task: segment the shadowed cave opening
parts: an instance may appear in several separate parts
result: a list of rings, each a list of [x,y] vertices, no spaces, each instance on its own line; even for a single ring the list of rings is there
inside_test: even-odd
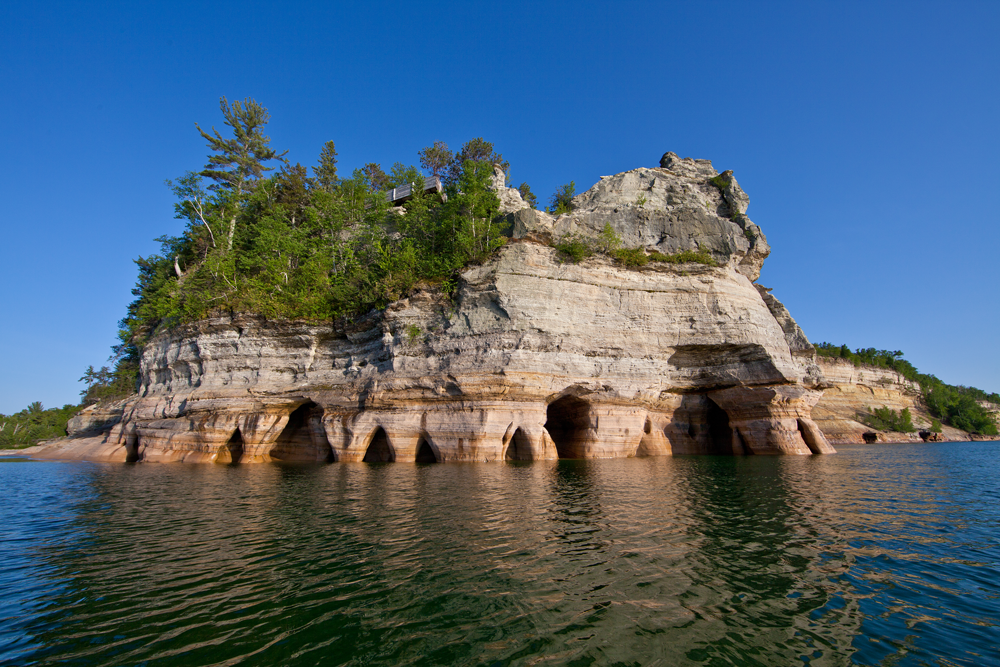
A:
[[[139,447],[140,445],[138,437],[139,436],[133,435],[127,437],[125,446],[126,454],[126,463],[131,463],[138,462],[141,458],[139,454]]]
[[[291,413],[286,425],[270,451],[270,457],[277,460],[286,461],[331,462],[335,460],[334,453],[322,424],[323,409],[311,401],[300,406]]]
[[[363,461],[371,463],[382,462],[393,462],[395,459],[395,454],[388,440],[387,434],[383,428],[379,427],[373,435],[367,448]]]
[[[425,437],[421,437],[417,449],[415,461],[417,463],[437,463],[438,461],[433,449]]]
[[[733,454],[733,432],[730,426],[728,413],[710,398],[707,397],[707,413],[706,417],[709,436],[709,454]],[[748,448],[746,453],[750,453]]]
[[[244,453],[244,441],[240,430],[238,426],[225,446],[225,450],[217,459],[219,462],[233,464],[239,463]]]
[[[514,433],[506,449],[504,456],[505,460],[531,460],[531,451],[529,442],[527,437],[523,430],[518,428]]]
[[[545,428],[555,444],[559,458],[582,458],[584,454],[584,446],[590,423],[590,404],[579,398],[571,396],[566,396],[548,405],[547,410],[547,420],[545,424]]]

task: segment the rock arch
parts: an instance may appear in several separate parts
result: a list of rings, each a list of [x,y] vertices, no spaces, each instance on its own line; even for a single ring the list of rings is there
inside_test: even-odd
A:
[[[800,416],[797,420],[800,434],[810,451],[814,454],[820,454],[835,453],[835,449],[831,446],[816,423],[812,419]]]
[[[238,426],[234,431],[228,442],[220,447],[216,459],[216,463],[231,464],[239,463],[243,456],[245,451],[244,440],[240,429]]]
[[[651,416],[647,415],[644,422],[643,429],[643,434],[634,455],[638,457],[672,455],[672,446],[670,441],[666,434],[665,429],[660,428],[655,425]]]
[[[395,452],[389,440],[385,429],[379,426],[375,430],[369,439],[364,456],[362,460],[369,463],[382,462],[391,462],[395,461]]]
[[[435,463],[440,462],[440,456],[425,434],[420,436],[416,450],[415,463]]]
[[[269,452],[270,459],[288,461],[331,462],[335,460],[334,452],[322,423],[323,409],[314,402],[310,401],[295,409],[290,415],[284,428],[275,441]]]
[[[586,401],[574,396],[565,396],[547,405],[545,428],[555,445],[559,458],[584,458],[586,454],[586,447],[589,440],[590,420],[590,404]]]
[[[519,427],[514,432],[505,447],[503,458],[506,460],[530,460],[534,459],[530,440],[524,430]]]

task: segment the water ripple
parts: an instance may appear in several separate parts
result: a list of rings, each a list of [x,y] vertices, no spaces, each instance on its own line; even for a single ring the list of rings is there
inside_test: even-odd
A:
[[[324,466],[209,466],[16,463],[0,467],[0,478],[19,506],[0,527],[0,663],[95,665],[572,665],[1000,664],[1000,516],[993,445],[856,446],[831,457],[708,457],[467,465],[335,464]]]

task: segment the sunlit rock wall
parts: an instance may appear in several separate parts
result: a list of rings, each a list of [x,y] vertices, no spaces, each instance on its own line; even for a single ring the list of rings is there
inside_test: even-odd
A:
[[[559,217],[525,208],[509,189],[500,190],[513,237],[491,262],[465,270],[453,298],[427,288],[345,328],[248,316],[204,320],[159,334],[143,350],[140,395],[129,401],[107,438],[121,459],[156,461],[479,461],[617,457],[680,454],[807,454],[833,451],[810,416],[824,386],[811,345],[779,301],[754,283],[769,248],[762,232],[745,215],[748,200],[729,171],[720,179],[708,161],[681,159],[669,152],[658,167],[609,176],[575,199],[575,211]],[[719,265],[651,263],[639,269],[626,269],[599,255],[577,264],[565,263],[547,242],[564,234],[598,235],[608,223],[628,246],[669,253],[698,249],[710,252]]]

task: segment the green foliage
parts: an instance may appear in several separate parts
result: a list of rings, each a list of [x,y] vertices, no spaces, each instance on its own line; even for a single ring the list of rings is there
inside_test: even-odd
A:
[[[408,342],[413,343],[418,339],[422,332],[421,327],[414,325],[409,325],[406,330],[406,335]]]
[[[584,259],[593,255],[592,241],[580,235],[572,234],[574,235],[566,235],[553,244],[553,247],[557,249],[564,258],[573,263],[578,263]]]
[[[971,394],[962,391],[963,387],[955,387],[939,383],[924,391],[924,399],[932,415],[939,417],[946,423],[956,428],[972,433],[987,435],[997,435],[997,427],[990,415],[976,400]]]
[[[934,376],[920,373],[911,363],[904,359],[902,351],[879,350],[874,348],[860,348],[853,351],[846,345],[835,345],[825,342],[815,345],[818,356],[846,359],[856,366],[868,365],[896,371],[904,377],[920,385],[922,395],[930,413],[944,423],[968,432],[989,435],[997,435],[997,426],[986,409],[981,405],[979,401],[1000,404],[1000,394],[988,394],[978,388],[948,385]]]
[[[730,181],[726,179],[721,175],[718,175],[709,180],[711,183],[721,190],[724,190],[729,187]]]
[[[526,182],[522,182],[517,188],[523,200],[532,208],[537,209],[538,203],[536,195],[531,191],[530,187]]]
[[[606,222],[596,242],[597,249],[604,254],[612,255],[622,247],[622,239],[614,230],[610,223]]]
[[[428,171],[433,176],[441,177],[454,159],[454,155],[445,142],[437,141],[431,146],[418,151],[418,156],[421,167]]]
[[[549,212],[556,215],[567,213],[573,211],[573,205],[572,200],[575,195],[575,182],[571,181],[570,183],[560,186],[552,196],[550,200]]]
[[[877,430],[910,433],[916,430],[912,423],[912,418],[908,407],[898,412],[884,406],[883,407],[874,409],[871,414],[859,414],[857,420]]]
[[[81,392],[82,404],[88,405],[103,401],[110,401],[124,398],[134,393],[136,389],[138,370],[138,363],[136,359],[115,359],[114,371],[106,365],[95,371],[93,365],[89,366],[79,381],[84,382],[86,386]]]
[[[697,252],[685,251],[671,255],[666,255],[655,251],[649,254],[642,248],[623,248],[623,240],[614,230],[610,223],[606,223],[598,237],[590,238],[576,234],[564,236],[552,244],[567,261],[577,263],[597,252],[607,255],[628,268],[638,268],[647,265],[649,261],[663,262],[672,264],[699,263],[711,266],[718,266],[710,253],[700,248]]]
[[[647,199],[643,193],[640,193],[637,198],[635,202],[636,206],[641,208],[647,203]]]
[[[114,367],[86,371],[86,402],[116,398],[136,391],[139,354],[149,338],[159,330],[219,313],[253,312],[269,318],[325,320],[356,317],[404,296],[419,283],[440,284],[445,292],[454,293],[460,268],[484,260],[504,243],[498,199],[490,187],[494,161],[503,161],[488,142],[478,139],[466,144],[460,155],[473,156],[456,166],[452,157],[454,180],[447,188],[447,200],[417,188],[403,215],[392,214],[383,192],[390,187],[424,181],[418,168],[397,161],[388,175],[374,162],[344,178],[337,177],[334,142],[327,142],[311,179],[305,166],[285,164],[279,172],[264,176],[264,166],[245,168],[236,188],[226,175],[190,172],[169,184],[177,198],[174,215],[187,223],[181,236],[159,238],[160,252],[136,259],[138,278],[128,312],[120,324],[120,344],[115,347]],[[248,155],[282,157],[265,151],[266,139],[260,132],[267,111],[253,106],[253,117],[244,118],[244,105],[222,106],[231,113],[238,144],[249,136],[256,143]],[[235,151],[229,140],[216,135],[213,146]],[[439,160],[447,156],[447,146],[435,144]],[[235,159],[226,174],[236,171],[244,163]],[[206,189],[201,181],[206,175],[217,183]]]
[[[942,425],[940,421],[935,418],[931,418],[930,431],[936,433],[942,433]]]
[[[453,186],[458,183],[465,168],[466,163],[470,161],[485,164],[489,169],[490,175],[492,175],[493,165],[498,164],[505,173],[509,170],[509,163],[503,159],[502,155],[494,151],[493,144],[481,138],[474,138],[464,144],[461,150],[456,153],[449,164],[444,177],[445,184]]]
[[[753,231],[749,228],[744,230],[744,234],[748,241],[752,244],[756,241],[756,237]]]
[[[648,263],[649,259],[645,252],[642,248],[622,248],[623,243],[621,238],[614,230],[610,223],[606,222],[596,242],[596,246],[599,251],[612,257],[625,266],[631,268],[636,268],[644,266]]]
[[[40,402],[33,402],[25,409],[12,415],[0,415],[0,449],[18,448],[31,446],[42,440],[57,438],[67,435],[66,427],[68,420],[81,410],[82,406],[65,405],[61,408],[44,409]]]
[[[718,266],[717,262],[708,251],[699,246],[699,250],[695,251],[687,250],[668,255],[658,252],[651,253],[647,258],[651,261],[673,264],[697,263],[709,266]]]
[[[366,186],[373,192],[383,192],[393,187],[391,183],[391,179],[382,169],[378,163],[367,163],[361,170],[364,177]]]
[[[397,161],[391,169],[389,177],[389,187],[394,188],[409,184],[413,184],[421,189],[424,181],[423,175],[417,167],[412,165],[405,165]]]
[[[323,144],[323,149],[319,154],[319,164],[313,167],[313,174],[316,178],[316,185],[329,193],[337,183],[337,147],[331,140]]]
[[[313,168],[315,178],[317,186],[328,192],[332,191],[338,180],[337,171],[337,153],[334,141],[328,141],[324,145],[321,151],[318,165]]]
[[[270,116],[266,109],[249,97],[242,103],[237,100],[230,106],[224,96],[220,100],[220,108],[226,125],[232,129],[233,137],[224,139],[213,126],[211,135],[196,125],[197,129],[215,154],[209,156],[207,166],[200,174],[215,181],[218,187],[240,192],[246,191],[248,185],[261,179],[265,172],[274,169],[264,163],[274,160],[283,160],[284,153],[278,154],[269,145],[270,138],[263,134],[263,128],[269,122]]]
[[[644,250],[640,248],[626,249],[619,248],[612,253],[617,260],[626,267],[633,268],[644,266],[648,263],[649,259]]]

